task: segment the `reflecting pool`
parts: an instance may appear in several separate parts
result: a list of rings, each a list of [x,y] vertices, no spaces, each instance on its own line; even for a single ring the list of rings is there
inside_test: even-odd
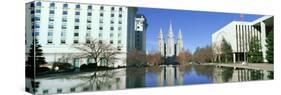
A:
[[[69,74],[59,75],[51,77],[38,78],[34,81],[36,85],[34,90],[30,90],[30,88],[26,88],[31,92],[33,91],[37,94],[63,93],[75,92],[90,91],[112,90],[121,89],[133,88],[156,87],[164,86],[183,85],[201,84],[210,83],[215,83],[236,82],[243,81],[260,80],[264,80],[273,79],[273,71],[257,70],[237,68],[236,69],[230,68],[218,68],[214,66],[202,65],[196,65],[174,66],[169,66],[152,67],[144,68],[126,68],[94,72],[88,72],[76,74]],[[27,87],[31,87],[31,83],[28,79],[26,83]]]

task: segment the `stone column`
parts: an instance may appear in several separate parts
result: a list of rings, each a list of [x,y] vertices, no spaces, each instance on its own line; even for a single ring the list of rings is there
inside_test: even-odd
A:
[[[261,32],[260,30],[261,34],[261,40],[260,38],[261,42],[262,52],[263,58],[263,62],[267,62],[266,57],[266,49],[267,51],[266,44],[266,26],[264,22],[260,22]]]

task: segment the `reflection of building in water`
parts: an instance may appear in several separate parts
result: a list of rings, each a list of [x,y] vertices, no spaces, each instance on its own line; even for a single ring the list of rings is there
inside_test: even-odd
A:
[[[167,86],[178,85],[182,85],[183,83],[183,72],[180,71],[178,67],[174,66],[163,66],[159,77],[158,78],[159,86]]]
[[[247,81],[256,80],[264,80],[273,79],[273,75],[272,71],[261,70],[245,69],[239,68],[235,69],[231,68],[216,68],[213,73],[214,77],[213,76],[214,83],[231,82]]]
[[[126,87],[126,73],[125,69],[116,69],[118,70],[108,71],[98,72],[94,73],[94,72],[82,74],[72,75],[68,75],[60,77],[48,78],[43,78],[36,80],[36,81],[40,82],[38,86],[40,86],[35,90],[35,94],[41,94],[60,93],[76,92],[89,91],[106,90],[125,89]]]
[[[144,87],[145,79],[145,68],[127,68],[126,73],[126,87],[129,88]]]

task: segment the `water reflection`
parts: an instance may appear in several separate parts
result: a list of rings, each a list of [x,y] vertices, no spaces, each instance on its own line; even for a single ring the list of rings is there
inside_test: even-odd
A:
[[[273,79],[273,71],[256,70],[246,69],[236,68],[238,69],[230,68],[217,68],[213,66],[195,65],[187,65],[185,66],[166,66],[143,68],[127,68],[104,71],[83,73],[79,74],[66,75],[62,75],[54,77],[42,78],[37,79],[36,82],[39,82],[37,87],[34,91],[38,94],[61,93],[89,91],[110,90],[131,88],[148,87],[170,86],[177,85],[186,85],[207,83],[211,83],[234,82],[239,81],[260,80]]]

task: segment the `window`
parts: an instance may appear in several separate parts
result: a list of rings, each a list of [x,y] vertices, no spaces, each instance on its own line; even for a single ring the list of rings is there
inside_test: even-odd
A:
[[[111,11],[114,11],[114,7],[111,7]]]
[[[51,38],[50,37],[47,41],[48,44],[52,44],[53,42]]]
[[[103,30],[103,27],[99,27],[99,30]]]
[[[114,21],[112,20],[109,22],[112,24],[114,24]]]
[[[122,30],[122,28],[120,27],[118,27],[118,30]]]
[[[43,94],[48,94],[48,90],[43,90]]]
[[[113,44],[113,40],[110,40],[110,44]]]
[[[103,21],[104,20],[100,19],[99,23],[103,23]]]
[[[67,18],[62,18],[62,22],[67,22]]]
[[[66,42],[63,38],[61,41],[61,44],[65,44]]]
[[[53,25],[49,25],[48,27],[49,29],[53,29],[55,27]]]
[[[31,3],[30,6],[32,9],[34,7],[34,3]]]
[[[63,11],[63,15],[67,15],[69,13],[67,11]]]
[[[33,10],[31,10],[30,13],[33,14],[36,12]]]
[[[118,37],[121,37],[121,33],[118,33]]]
[[[75,19],[75,22],[79,22],[80,20],[79,19]]]
[[[118,21],[118,24],[122,24],[122,21]]]
[[[102,37],[102,33],[99,33],[99,37]]]
[[[50,17],[49,20],[50,21],[54,21],[54,18]]]
[[[117,48],[120,52],[121,50],[121,46],[118,46]]]
[[[79,9],[80,7],[79,3],[77,6],[76,4],[76,8]]]
[[[88,18],[87,23],[91,23],[91,20],[89,19]]]
[[[40,21],[40,17],[34,17],[33,19],[36,21]]]
[[[51,11],[48,13],[53,14],[56,12],[54,10],[49,10]]]
[[[62,29],[66,29],[67,28],[66,25],[62,25]]]
[[[41,6],[41,2],[37,2],[36,5],[37,6]]]
[[[48,32],[48,36],[53,36],[53,32]]]
[[[92,5],[90,5],[89,4],[88,9],[92,9]]]
[[[100,13],[100,17],[103,17],[103,13]]]
[[[119,8],[119,11],[122,11],[122,8]]]
[[[66,36],[66,33],[65,32],[61,32],[61,36]]]
[[[90,33],[88,33],[90,32],[86,33],[86,37],[90,37]]]
[[[113,37],[113,33],[110,33],[110,37]]]
[[[89,16],[92,16],[92,13],[90,12],[89,11],[87,15]]]
[[[89,44],[90,44],[90,40],[88,39],[86,39],[86,43]]]
[[[114,17],[114,14],[111,14],[111,17]]]
[[[104,7],[102,6],[101,5],[100,10],[104,10]]]
[[[37,10],[34,12],[38,13],[41,13],[41,10]]]
[[[76,44],[78,43],[78,40],[74,40],[73,43]],[[75,91],[75,88],[74,89]]]
[[[32,32],[32,36],[39,36],[39,32]]]
[[[57,93],[62,93],[62,89],[57,89]]]
[[[55,3],[50,3],[50,7],[55,7]]]
[[[79,36],[79,33],[74,33],[74,36]]]
[[[121,44],[121,40],[118,40],[118,44]]]
[[[78,29],[79,29],[79,26],[76,26],[73,28]]]
[[[91,30],[91,26],[87,26],[87,30]]]
[[[119,14],[119,17],[122,17],[122,14]]]
[[[114,27],[110,27],[110,30],[114,30]]]
[[[68,8],[68,4],[63,4],[63,8]]]
[[[40,28],[40,25],[36,23],[35,26],[35,28]]]
[[[83,87],[83,91],[88,91],[88,88],[86,86],[84,89]]]
[[[75,12],[75,15],[80,15],[80,12]]]

